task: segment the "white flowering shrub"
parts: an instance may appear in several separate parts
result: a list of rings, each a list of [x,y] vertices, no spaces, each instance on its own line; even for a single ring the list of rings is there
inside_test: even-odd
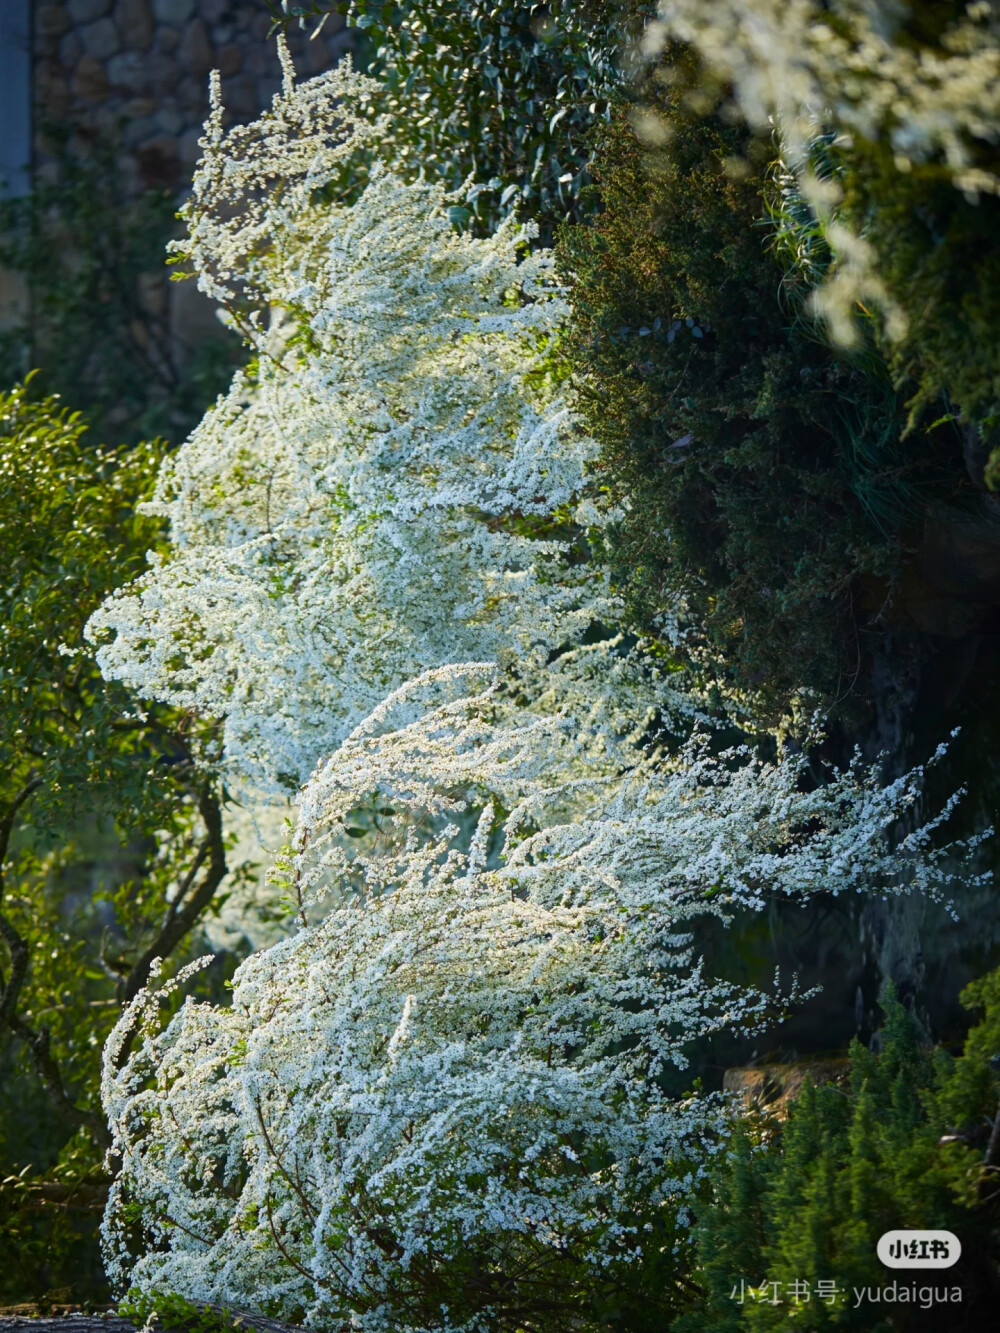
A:
[[[855,890],[947,892],[948,872],[924,825],[893,851],[889,832],[919,792],[919,771],[883,789],[869,771],[839,772],[811,790],[801,754],[765,762],[745,749],[714,755],[694,741],[675,753],[659,743],[674,706],[670,683],[606,646],[563,655],[550,669],[506,674],[484,663],[438,668],[396,692],[344,741],[304,788],[297,832],[277,871],[303,915],[299,934],[245,961],[235,976],[231,1008],[190,1001],[161,1029],[156,994],[144,994],[124,1017],[107,1047],[102,1095],[122,1165],[103,1228],[112,1278],[147,1297],[160,1293],[258,1310],[323,1329],[497,1331],[603,1327],[594,1311],[657,1263],[662,1276],[647,1299],[668,1310],[681,1253],[674,1232],[699,1170],[700,1141],[720,1110],[708,1100],[669,1094],[668,1072],[684,1068],[687,1042],[718,1029],[750,1031],[775,1012],[773,998],[708,976],[691,940],[696,922],[779,896]],[[359,806],[380,812],[357,828]]]
[[[602,575],[583,563],[585,530],[600,517],[587,497],[586,467],[593,451],[562,400],[552,349],[567,310],[548,252],[530,252],[527,232],[510,219],[486,240],[457,233],[449,214],[457,200],[437,184],[406,184],[376,162],[358,199],[338,196],[348,164],[378,140],[379,128],[358,111],[371,83],[345,67],[296,87],[289,72],[271,111],[254,124],[223,133],[218,90],[187,212],[187,252],[204,291],[222,303],[260,354],[163,469],[149,512],[169,517],[171,545],[146,575],[113,596],[89,624],[104,672],[144,694],[224,719],[229,770],[269,789],[292,790],[386,694],[420,671],[446,663],[513,652],[545,655],[612,610]]]
[[[111,1279],[144,1299],[172,1296],[252,1309],[330,1331],[496,1333],[607,1327],[661,1327],[677,1291],[685,1212],[720,1105],[682,1090],[688,1044],[715,1031],[753,1032],[788,999],[711,977],[696,945],[698,929],[774,898],[851,891],[948,893],[948,859],[929,849],[934,820],[894,844],[892,834],[920,791],[919,771],[886,787],[860,766],[817,783],[803,754],[711,749],[695,697],[675,673],[614,639],[582,646],[619,608],[587,553],[604,520],[587,473],[593,451],[562,399],[557,346],[566,307],[549,258],[510,220],[487,240],[456,231],[443,186],[404,182],[376,160],[380,128],[360,114],[372,87],[346,68],[282,92],[257,124],[223,134],[218,94],[188,212],[188,258],[259,354],[161,473],[151,511],[170,519],[170,549],[90,621],[103,670],[143,694],[224,719],[227,771],[265,790],[301,788],[298,826],[271,875],[298,920],[298,932],[243,962],[228,1007],[187,1001],[164,1025],[157,1016],[179,979],[131,1004],[106,1046],[102,1091],[119,1165],[103,1228]]]

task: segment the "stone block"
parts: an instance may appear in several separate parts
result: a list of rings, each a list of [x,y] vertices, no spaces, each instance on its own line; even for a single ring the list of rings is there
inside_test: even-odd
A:
[[[70,30],[60,41],[58,47],[58,58],[60,63],[64,68],[73,69],[83,54],[83,45],[77,33]]]
[[[130,120],[147,118],[153,115],[157,108],[157,104],[154,99],[146,97],[134,97],[124,103],[121,108],[121,115]]]
[[[56,146],[42,134],[36,137],[36,160],[33,174],[36,185],[52,187],[57,186],[63,178],[60,162],[53,156],[44,160],[38,155],[51,153]]]
[[[245,48],[243,67],[246,73],[259,77],[269,72],[272,68],[268,50],[262,45],[254,44]]]
[[[141,184],[138,172],[138,166],[133,153],[126,151],[122,151],[117,154],[116,164],[123,197],[128,198],[136,197],[141,191]]]
[[[36,34],[41,37],[52,38],[58,38],[67,32],[71,26],[72,21],[66,8],[62,5],[51,4],[39,7],[35,16]]]
[[[91,23],[107,15],[111,8],[112,0],[67,0],[66,8],[69,16],[74,24],[83,25]]]
[[[81,58],[76,68],[73,81],[73,89],[77,96],[87,101],[100,102],[106,98],[110,90],[109,82],[103,66],[93,55],[85,54]]]
[[[225,336],[217,314],[218,306],[200,291],[193,280],[171,283],[169,288],[171,333],[180,346],[184,357],[204,342],[220,340]]]
[[[59,39],[42,35],[36,35],[33,42],[33,53],[35,58],[58,58]]]
[[[189,19],[195,7],[195,0],[153,0],[153,9],[158,22],[177,26],[183,24]]]
[[[88,117],[85,125],[77,125],[77,136],[88,147],[95,137],[112,134],[118,122],[117,108],[113,108],[105,102],[94,109]]]
[[[180,42],[181,34],[179,29],[167,26],[159,28],[156,35],[156,43],[158,50],[167,53],[173,53],[177,48]]]
[[[198,11],[207,24],[216,24],[221,22],[230,12],[232,6],[229,0],[202,0]]]
[[[179,111],[172,109],[162,109],[155,114],[155,121],[158,129],[165,135],[176,138],[183,125],[183,119]]]
[[[171,55],[163,53],[155,53],[145,59],[146,84],[145,89],[151,97],[159,99],[170,93],[174,93],[176,84],[180,76],[180,70],[176,61]]]
[[[223,104],[235,120],[247,120],[255,116],[258,110],[256,80],[246,74],[241,74],[226,82],[223,88]]]
[[[153,15],[149,0],[118,0],[114,13],[114,17],[124,48],[129,51],[146,51],[151,44],[154,30]]]
[[[134,150],[140,145],[156,137],[157,133],[157,128],[154,115],[151,111],[149,115],[135,118],[123,128],[123,142],[126,148]]]
[[[49,117],[61,118],[68,113],[72,100],[69,87],[64,77],[61,67],[51,60],[43,60],[36,65],[34,79],[34,94],[36,102]]]
[[[240,46],[231,43],[222,47],[217,51],[217,63],[221,77],[226,78],[239,73],[242,67],[243,53]]]
[[[146,312],[156,318],[162,317],[167,311],[169,284],[164,275],[160,273],[149,273],[139,275],[137,282],[140,302]]]
[[[149,82],[148,61],[137,51],[127,51],[114,56],[107,62],[106,71],[111,85],[118,91],[135,97],[148,92]]]
[[[296,63],[298,68],[307,76],[312,76],[320,73],[330,68],[332,63],[327,45],[321,38],[317,39],[306,44],[302,57]]]
[[[174,192],[179,188],[182,176],[176,141],[173,137],[161,135],[143,144],[135,154],[142,183],[145,189],[156,189]]]
[[[208,112],[208,86],[207,79],[195,79],[189,76],[182,79],[176,88],[176,96],[179,107],[183,110],[201,116]]]
[[[178,51],[178,56],[181,64],[188,73],[197,78],[205,78],[213,67],[213,51],[204,22],[200,19],[196,19],[185,28]]]
[[[193,170],[201,156],[200,140],[203,135],[203,126],[197,125],[185,130],[178,140],[178,151],[182,166],[189,175]]]
[[[263,110],[270,107],[275,96],[281,92],[282,82],[279,78],[266,77],[258,80],[257,99],[258,109]]]
[[[120,49],[120,41],[117,29],[110,18],[104,17],[80,29],[80,36],[85,52],[98,61],[106,61]]]

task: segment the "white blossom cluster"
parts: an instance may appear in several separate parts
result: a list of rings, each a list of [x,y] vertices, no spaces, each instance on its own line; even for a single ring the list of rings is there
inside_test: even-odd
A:
[[[259,122],[223,134],[217,95],[188,211],[188,253],[206,293],[223,302],[260,354],[164,467],[148,511],[170,519],[170,550],[142,577],[110,599],[89,624],[103,671],[149,696],[225,719],[225,754],[231,770],[265,789],[290,791],[390,691],[420,671],[446,663],[509,653],[546,655],[613,610],[602,574],[585,564],[585,533],[601,516],[587,492],[587,465],[594,451],[562,400],[552,350],[567,309],[548,252],[530,252],[527,232],[511,220],[486,240],[456,231],[449,212],[456,200],[436,184],[405,184],[376,161],[357,200],[328,196],[378,131],[356,110],[369,82],[345,67],[296,87],[291,80]]]
[[[576,1299],[580,1289],[634,1263],[691,1186],[699,1139],[719,1111],[708,1101],[664,1092],[664,1071],[685,1066],[685,1044],[706,1032],[754,1030],[782,999],[708,977],[692,940],[698,920],[760,905],[766,896],[857,890],[947,892],[948,873],[924,826],[893,850],[889,832],[919,793],[919,771],[883,788],[869,771],[840,772],[810,789],[801,753],[766,762],[745,749],[714,755],[694,741],[677,751],[657,744],[658,723],[670,717],[670,686],[608,645],[564,655],[550,669],[515,673],[476,663],[437,668],[390,696],[318,770],[302,794],[299,826],[278,871],[304,913],[299,934],[245,961],[236,974],[231,1008],[189,1001],[161,1031],[155,993],[139,998],[107,1045],[103,1097],[122,1167],[107,1210],[104,1235],[113,1278],[142,1292],[170,1291],[192,1299],[260,1309],[318,1327],[371,1330],[516,1330],[535,1300]],[[309,924],[310,906],[339,886],[323,920]],[[134,1024],[140,1029],[121,1069],[118,1054]],[[356,829],[359,808],[378,812]]]
[[[850,343],[855,336],[848,312],[858,299],[881,306],[891,338],[905,334],[905,315],[892,301],[878,275],[871,246],[836,219],[837,187],[833,180],[820,180],[808,170],[808,143],[819,127],[834,128],[844,136],[889,143],[897,169],[906,173],[931,160],[948,173],[956,187],[969,195],[1000,192],[1000,177],[983,167],[978,148],[1000,142],[1000,12],[987,0],[977,0],[931,44],[899,38],[909,7],[901,0],[660,0],[659,20],[646,31],[646,51],[653,54],[671,37],[693,44],[708,66],[731,86],[739,108],[752,125],[779,127],[785,159],[798,171],[800,188],[822,221],[837,262],[815,301],[839,342]]]

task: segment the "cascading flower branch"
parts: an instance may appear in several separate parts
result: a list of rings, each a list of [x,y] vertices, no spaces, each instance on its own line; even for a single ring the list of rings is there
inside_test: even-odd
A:
[[[350,164],[377,148],[380,129],[360,112],[372,84],[346,66],[296,87],[287,67],[284,90],[257,123],[222,132],[218,86],[189,205],[185,251],[204,291],[224,305],[259,354],[163,469],[149,511],[170,519],[170,550],[145,575],[110,599],[89,625],[103,671],[145,694],[224,719],[228,769],[265,789],[292,790],[388,692],[419,672],[444,663],[511,653],[543,656],[615,611],[604,577],[585,562],[587,531],[602,521],[586,473],[595,446],[582,435],[563,399],[553,349],[568,309],[547,252],[529,248],[530,231],[510,219],[486,240],[460,233],[451,219],[458,198],[425,181],[407,184],[378,162],[364,166],[361,194],[341,194]]]
[[[325,1329],[504,1331],[603,1327],[595,1310],[653,1301],[669,1315],[685,1212],[719,1108],[711,1099],[669,1092],[690,1040],[713,1031],[755,1031],[784,999],[710,977],[692,942],[695,923],[777,896],[853,891],[948,893],[948,862],[927,847],[934,820],[893,848],[889,833],[920,791],[919,770],[885,788],[861,765],[809,789],[801,754],[765,762],[745,748],[717,755],[695,740],[676,750],[663,743],[676,701],[670,682],[606,645],[566,653],[546,668],[501,671],[487,663],[442,666],[395,692],[320,766],[302,794],[299,829],[274,871],[303,914],[298,934],[241,964],[229,1008],[189,1000],[163,1029],[156,1022],[157,994],[145,994],[125,1017],[108,1044],[102,1093],[122,1165],[103,1228],[112,1278],[148,1298],[160,1293],[258,1310]]]

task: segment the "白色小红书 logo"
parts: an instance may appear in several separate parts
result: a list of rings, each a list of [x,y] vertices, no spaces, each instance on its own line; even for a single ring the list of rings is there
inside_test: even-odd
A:
[[[961,1255],[961,1244],[957,1236],[946,1230],[897,1229],[884,1233],[877,1243],[877,1255],[884,1266],[897,1269],[908,1269],[949,1268],[957,1262]]]

